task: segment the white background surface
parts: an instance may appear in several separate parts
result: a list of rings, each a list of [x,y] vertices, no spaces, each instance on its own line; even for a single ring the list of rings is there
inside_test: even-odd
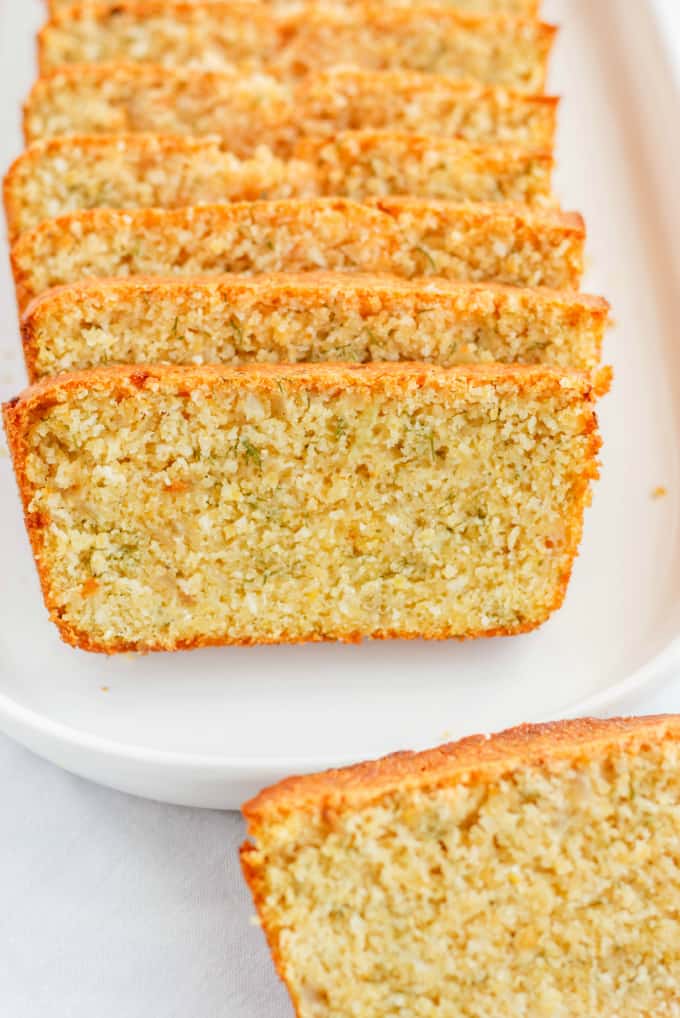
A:
[[[249,924],[251,904],[238,872],[237,847],[244,833],[236,815],[163,806],[108,791],[66,774],[0,736],[0,1015],[15,1018],[286,1018],[293,1014],[272,970],[260,932]],[[638,712],[680,711],[680,679],[662,693],[637,705]],[[680,14],[676,0],[655,0],[674,32],[680,43]],[[3,56],[9,56],[8,39],[1,39]],[[646,0],[616,0],[622,5]]]

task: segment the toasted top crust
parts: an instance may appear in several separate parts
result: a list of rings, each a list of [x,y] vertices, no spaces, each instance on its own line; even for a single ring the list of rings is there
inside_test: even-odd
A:
[[[475,50],[485,41],[493,43],[493,54],[500,52],[506,40],[514,38],[524,45],[535,43],[541,56],[540,64],[518,80],[524,90],[538,91],[543,88],[546,61],[557,29],[552,26],[532,19],[502,15],[474,15],[438,8],[385,8],[358,0],[343,10],[321,8],[313,4],[280,15],[266,6],[225,3],[167,3],[162,0],[150,0],[142,4],[125,2],[76,6],[57,13],[39,33],[40,67],[45,70],[57,64],[83,60],[74,26],[80,21],[103,26],[114,17],[120,24],[147,23],[149,32],[158,27],[158,18],[163,17],[176,28],[182,24],[201,32],[208,29],[207,22],[215,18],[222,32],[227,23],[234,25],[237,34],[223,33],[222,43],[228,38],[227,52],[222,54],[223,62],[230,65],[244,61],[269,66],[281,55],[286,75],[298,77],[322,61],[328,65],[328,54],[318,48],[335,35],[344,35],[344,46],[360,48],[362,42],[354,37],[354,30],[362,26],[371,32],[371,63],[375,66],[397,66],[397,55],[384,49],[378,58],[374,44],[390,35],[418,39],[429,26],[444,38],[464,33],[476,37]],[[134,47],[120,47],[118,40],[104,34],[99,46],[89,46],[88,59],[107,60],[119,57],[138,58]],[[427,58],[434,58],[423,68],[434,71],[443,70],[448,58],[444,52],[438,56],[428,51]],[[152,51],[144,55],[172,64],[182,62],[173,50],[165,60],[165,50],[162,57]],[[344,53],[335,63],[364,63]],[[402,51],[399,63],[409,65],[408,55]],[[420,66],[423,57],[419,54],[415,66]],[[450,46],[452,56],[456,47]]]
[[[395,791],[432,789],[456,783],[475,784],[492,781],[521,768],[594,758],[617,746],[632,752],[644,744],[680,739],[680,715],[661,715],[653,717],[600,720],[589,718],[538,725],[522,725],[491,736],[477,735],[421,753],[401,752],[350,767],[287,779],[265,790],[242,807],[251,835],[255,837],[261,827],[294,811],[331,813],[363,806]]]
[[[466,390],[468,386],[491,385],[503,390],[529,393],[538,398],[562,393],[576,400],[592,400],[596,392],[590,379],[580,374],[568,373],[547,367],[496,364],[464,365],[446,368],[414,362],[356,364],[338,363],[272,364],[178,366],[174,365],[120,365],[62,374],[39,381],[2,406],[5,420],[12,441],[18,438],[29,420],[56,403],[64,402],[80,390],[105,390],[125,398],[144,388],[165,388],[188,395],[195,390],[206,387],[217,390],[224,387],[251,388],[258,385],[271,392],[279,391],[279,383],[320,392],[334,389],[338,386],[380,390],[397,394],[405,387]],[[292,781],[311,782],[312,778],[292,779]]]
[[[366,85],[389,88],[431,89],[440,86],[463,96],[510,98],[524,105],[557,107],[561,100],[555,95],[531,95],[473,80],[464,80],[443,74],[434,74],[408,69],[375,70],[352,67],[334,67],[309,74],[302,82],[285,86],[298,101],[303,101],[309,90],[321,86],[333,86],[341,91],[358,89]],[[152,63],[138,63],[122,60],[113,62],[79,63],[64,65],[46,71],[33,83],[23,107],[28,108],[56,87],[84,82],[95,87],[112,79],[134,88],[148,87],[170,80],[179,84],[192,82],[201,85],[208,91],[218,83],[228,83],[243,77],[235,68],[216,69],[188,66],[169,67]],[[269,73],[275,81],[278,77],[276,67]]]
[[[435,152],[469,154],[491,168],[503,166],[512,161],[535,160],[553,165],[553,157],[549,150],[528,150],[517,145],[505,144],[495,145],[474,143],[463,139],[442,137],[400,130],[380,129],[345,130],[329,138],[304,138],[297,143],[295,154],[297,158],[315,160],[324,147],[334,144],[345,147],[350,145],[359,152],[364,153],[391,141],[401,142],[410,153],[417,154],[430,150]],[[135,154],[166,154],[174,152],[194,152],[209,155],[217,152],[229,154],[229,145],[217,138],[168,135],[145,132],[139,133],[76,135],[58,136],[35,141],[13,161],[5,177],[5,189],[11,186],[22,167],[38,162],[46,156],[67,154],[77,149],[98,156],[129,151]]]
[[[268,200],[209,204],[188,208],[166,209],[100,209],[80,210],[49,219],[27,231],[16,240],[13,249],[17,256],[30,251],[40,235],[69,236],[74,229],[114,234],[120,223],[130,223],[140,230],[165,223],[169,226],[189,226],[193,220],[210,221],[216,230],[242,220],[280,223],[292,219],[312,225],[316,214],[324,210],[341,212],[348,220],[389,230],[391,225],[385,214],[392,218],[410,209],[419,213],[433,209],[456,220],[461,216],[473,219],[486,215],[512,216],[539,225],[544,222],[585,234],[585,225],[581,214],[548,208],[538,209],[499,203],[483,203],[465,204],[443,200],[411,198],[407,195],[384,198],[368,199],[364,204],[343,198],[315,198]]]
[[[313,228],[319,214],[338,213],[348,222],[367,227],[372,226],[386,231],[394,228],[380,210],[369,205],[342,198],[316,198],[244,201],[168,209],[147,208],[123,210],[119,209],[98,209],[80,210],[47,220],[21,235],[13,246],[12,251],[18,257],[30,251],[39,237],[51,235],[65,240],[83,231],[97,231],[111,236],[122,223],[133,224],[139,231],[160,223],[188,226],[195,217],[207,217],[214,221],[216,228],[232,223],[251,222],[278,225],[289,221]],[[393,236],[395,245],[399,235],[395,232]]]
[[[87,134],[61,135],[37,140],[15,158],[5,176],[4,187],[6,193],[10,190],[19,174],[47,157],[53,157],[78,151],[98,157],[103,157],[109,154],[130,152],[138,156],[161,156],[176,152],[199,153],[209,155],[213,153],[229,153],[229,147],[219,139],[209,136],[182,136],[145,132],[141,133]]]
[[[512,203],[492,203],[486,202],[460,203],[443,199],[423,198],[407,195],[405,196],[389,196],[366,199],[366,204],[382,211],[391,216],[396,217],[406,212],[419,213],[435,211],[443,217],[457,220],[463,219],[472,222],[491,216],[498,219],[505,217],[518,220],[535,226],[547,225],[580,235],[585,237],[586,225],[583,216],[576,211],[566,211],[550,207],[540,208]]]
[[[520,13],[524,16],[537,16],[541,0],[451,0],[450,6],[463,10],[511,13],[515,14]],[[51,15],[74,6],[73,0],[46,0],[48,9]],[[408,0],[397,0],[396,6],[408,5]],[[195,3],[201,2],[201,0],[188,0]],[[270,4],[276,0],[269,0]],[[444,6],[449,5],[444,1]]]
[[[551,290],[546,288],[520,288],[491,283],[454,282],[438,278],[407,280],[397,277],[357,273],[349,274],[322,271],[302,273],[272,273],[262,276],[219,275],[215,276],[162,278],[139,276],[104,279],[87,279],[75,284],[55,287],[31,301],[23,316],[24,322],[38,314],[45,305],[58,305],[61,299],[85,299],[89,293],[119,303],[135,293],[146,292],[161,300],[164,294],[182,293],[189,294],[198,290],[216,291],[227,296],[249,295],[284,307],[291,299],[307,299],[314,303],[328,299],[337,290],[357,298],[360,308],[374,311],[378,301],[385,306],[398,305],[409,299],[421,300],[430,299],[470,312],[489,313],[490,302],[498,312],[509,300],[515,305],[521,301],[528,310],[543,307],[561,308],[573,315],[581,314],[600,320],[607,320],[610,310],[608,302],[602,297],[575,292]]]
[[[388,96],[384,124],[392,123],[396,103],[405,118],[415,124],[420,99],[432,118],[436,109],[459,111],[460,121],[444,119],[442,136],[492,134],[496,129],[506,141],[522,127],[539,133],[537,144],[552,144],[559,98],[535,96],[444,75],[405,70],[369,70],[357,68],[336,68],[311,74],[298,84],[278,80],[275,68],[264,74],[240,75],[232,68],[220,70],[127,62],[64,65],[37,80],[24,103],[24,132],[27,143],[47,136],[46,118],[56,119],[48,134],[69,133],[91,130],[94,123],[101,132],[117,120],[121,130],[149,130],[154,113],[197,134],[222,133],[230,141],[229,129],[240,116],[247,117],[251,130],[266,144],[288,147],[297,135],[318,133],[322,124],[351,127],[376,125],[366,117],[365,102],[374,104],[369,108],[375,120],[380,96]],[[342,120],[353,116],[358,102],[358,120]],[[202,112],[197,128],[195,122],[197,107]]]
[[[4,179],[5,196],[11,193],[20,174],[32,172],[32,168],[46,158],[80,152],[102,158],[109,154],[131,153],[138,157],[161,157],[176,152],[197,153],[202,154],[229,153],[228,146],[215,137],[198,137],[169,135],[146,132],[140,133],[62,135],[37,140],[12,161]]]
[[[230,10],[255,20],[265,22],[271,20],[272,12],[265,4],[260,9],[254,4],[228,0],[149,0],[103,0],[91,2],[85,0],[56,11],[47,24],[59,25],[78,20],[102,20],[124,14],[143,20],[151,16],[169,14],[176,20],[188,20],[210,13],[218,16]],[[488,27],[490,33],[495,25],[500,27],[523,22],[527,25],[533,24],[531,18],[506,14],[479,14],[456,10],[429,8],[425,2],[418,10],[419,15],[432,13],[442,16],[442,20],[471,27]],[[308,2],[304,12],[277,16],[292,21],[307,19],[310,14],[322,21],[328,18],[341,20],[377,16],[385,12],[384,8],[369,0],[354,0],[348,12],[326,11]],[[557,31],[556,26],[542,22],[534,22],[535,31],[552,38]],[[397,8],[387,14],[394,13],[397,19],[407,22],[412,20],[412,10]]]

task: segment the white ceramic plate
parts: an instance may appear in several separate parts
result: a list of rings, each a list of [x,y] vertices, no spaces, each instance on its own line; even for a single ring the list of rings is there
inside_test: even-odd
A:
[[[170,802],[232,808],[263,785],[291,772],[314,769],[524,721],[610,711],[680,671],[679,465],[680,349],[674,327],[680,316],[677,266],[680,208],[674,183],[680,158],[676,137],[677,91],[648,7],[640,0],[553,0],[545,12],[564,24],[553,67],[552,88],[564,94],[557,185],[565,207],[583,209],[589,222],[591,269],[586,286],[611,298],[618,323],[605,350],[616,371],[615,387],[601,407],[604,471],[588,516],[584,542],[564,608],[540,632],[520,638],[469,643],[408,643],[209,650],[178,654],[108,659],[67,649],[46,620],[7,456],[0,460],[0,506],[2,581],[0,608],[0,726],[21,742],[68,769],[114,787]],[[5,164],[20,147],[18,108],[33,76],[31,33],[42,15],[41,4],[0,3],[0,138]],[[4,268],[0,286],[2,341],[0,375],[3,397],[15,394],[24,384],[10,280]],[[656,487],[668,489],[665,498],[651,498]]]

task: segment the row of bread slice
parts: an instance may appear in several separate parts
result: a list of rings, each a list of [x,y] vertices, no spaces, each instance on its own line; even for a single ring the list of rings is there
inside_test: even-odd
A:
[[[118,361],[232,361],[284,359],[409,359],[453,363],[492,359],[552,364],[587,372],[596,369],[608,316],[607,302],[568,290],[527,287],[551,273],[553,281],[577,286],[582,266],[584,231],[579,217],[518,207],[461,205],[395,197],[368,206],[337,199],[248,202],[174,210],[91,210],[47,221],[21,237],[12,252],[27,360],[31,377]],[[283,327],[280,306],[297,300],[300,314],[291,310],[288,339],[278,334]],[[320,327],[327,308],[335,304],[338,328],[325,331]],[[394,324],[400,315],[415,327],[412,335],[398,337]],[[305,275],[321,269],[330,274],[305,281]],[[368,273],[384,273],[384,281],[361,279]],[[306,344],[299,337],[317,331],[316,341]],[[349,334],[342,322],[357,310]],[[272,273],[291,273],[291,280],[273,278]],[[524,286],[498,286],[495,279]],[[250,282],[227,273],[254,276]]]
[[[356,1],[339,8],[314,4],[282,5],[223,3],[169,3],[159,0],[143,3],[120,2],[66,7],[48,22],[39,35],[39,56],[41,73],[69,63],[124,61],[152,62],[170,66],[197,65],[213,69],[236,68],[243,73],[261,71],[291,79],[332,66],[345,65],[378,70],[404,69],[453,75],[533,93],[542,91],[555,29],[535,19],[501,15],[478,16],[422,6],[397,9]]]
[[[299,86],[256,75],[245,78],[246,108],[259,107],[269,111],[244,131],[243,109],[222,102],[245,82],[235,71],[167,70],[154,65],[87,65],[60,69],[37,84],[26,106],[26,136],[48,135],[17,160],[5,182],[5,200],[12,237],[28,230],[15,244],[12,256],[20,308],[49,288],[67,285],[67,291],[48,295],[23,318],[23,333],[31,376],[119,360],[210,360],[217,349],[221,360],[273,359],[278,346],[261,335],[259,352],[249,342],[233,347],[227,322],[238,321],[243,302],[280,300],[283,284],[270,278],[240,289],[232,282],[191,278],[205,274],[315,271],[387,272],[405,278],[431,274],[460,281],[578,287],[582,265],[583,228],[579,218],[503,205],[507,199],[528,204],[550,203],[550,152],[497,143],[507,137],[554,140],[555,101],[425,74],[352,70],[312,75]],[[351,349],[350,359],[440,359],[448,363],[492,359],[550,363],[592,371],[599,360],[606,303],[570,294],[557,300],[553,294],[520,295],[512,328],[490,338],[490,320],[511,298],[486,286],[484,325],[478,327],[479,295],[459,284],[453,300],[460,328],[443,353],[441,322],[385,354],[392,341],[362,343],[360,334],[341,344],[335,334],[309,346],[321,360]],[[148,5],[143,16],[138,5],[70,11],[54,22],[75,38],[97,25],[104,37],[143,32],[145,57],[154,31],[151,21],[177,15],[176,36],[189,42],[235,14],[232,5]],[[256,154],[242,160],[213,138],[138,134],[50,137],[79,126],[148,125],[153,111],[170,111],[170,127],[186,130],[196,118],[196,104],[203,104],[202,131],[215,127],[225,139],[244,134],[242,145]],[[405,104],[415,119],[424,106],[443,132],[466,133],[465,140],[386,130],[348,131],[319,140],[303,136],[333,131],[342,116],[346,123],[399,124]],[[368,209],[311,200],[214,207],[204,202],[298,195],[344,195],[361,200],[387,193],[446,200],[419,202],[412,197]],[[291,146],[292,105],[302,104],[299,140],[286,161],[255,147],[275,121]],[[210,308],[220,333],[214,337],[186,322],[179,310],[189,292]],[[455,16],[438,27],[454,26],[465,51],[488,36],[489,20]],[[340,286],[332,276],[311,283],[295,282],[306,311]],[[87,339],[78,343],[72,300],[79,300],[79,280],[104,279],[87,285]],[[157,327],[134,313],[151,300],[154,285],[165,306]],[[105,277],[183,275],[186,281],[113,283]],[[551,340],[546,323],[556,306],[568,326]],[[386,286],[392,308],[405,300],[406,289],[394,280]],[[292,361],[305,358],[296,335],[285,346]],[[356,5],[350,20],[376,16],[368,7]],[[110,316],[116,299],[125,299],[128,315]],[[66,309],[69,323],[59,344],[54,337]],[[498,206],[461,206],[460,201],[498,201]],[[408,293],[422,305],[424,292],[415,285]],[[223,98],[210,106],[211,87]],[[277,88],[281,104],[268,101]],[[480,136],[497,144],[474,144]],[[163,330],[168,313],[174,328]]]
[[[403,636],[448,637],[523,632],[541,623],[561,603],[577,547],[600,443],[593,405],[607,378],[596,372],[607,304],[572,292],[502,287],[469,279],[503,272],[513,281],[544,272],[581,277],[583,223],[550,210],[550,152],[377,130],[296,141],[290,161],[257,151],[242,161],[213,139],[102,135],[40,142],[9,173],[5,194],[15,244],[13,261],[20,303],[39,296],[24,312],[23,335],[30,373],[46,378],[5,409],[5,421],[46,603],[65,640],[90,650],[171,649],[208,644]],[[382,11],[357,3],[340,10],[302,9],[289,14],[223,4],[122,4],[65,10],[41,33],[41,65],[121,59],[272,70],[285,82],[338,58],[367,69],[442,70],[529,92],[542,87],[552,30],[531,20],[469,17],[425,9]],[[315,197],[214,206],[200,203],[262,194],[265,172],[271,188]],[[359,205],[327,194],[362,198],[408,190],[416,195]],[[483,206],[434,201],[439,197],[496,202]],[[179,364],[105,366],[121,359]],[[423,267],[459,279],[423,278]],[[409,361],[348,365],[347,360]],[[117,99],[104,115],[131,104]],[[342,357],[344,364],[308,363]]]

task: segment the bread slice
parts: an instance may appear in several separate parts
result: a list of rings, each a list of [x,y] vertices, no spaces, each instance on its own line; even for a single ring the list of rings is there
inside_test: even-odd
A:
[[[496,286],[421,280],[409,282],[392,278],[334,273],[306,273],[250,277],[221,276],[183,279],[133,277],[129,279],[96,280],[50,291],[30,307],[21,326],[30,380],[47,375],[114,364],[191,363],[421,361],[443,365],[488,362],[543,364],[592,373],[600,362],[602,340],[608,320],[608,305],[603,299],[560,291],[526,290]]]
[[[554,212],[540,212],[500,205],[478,206],[395,198],[365,206],[342,199],[312,199],[235,203],[174,210],[89,210],[49,220],[22,235],[12,248],[12,263],[19,308],[50,287],[73,283],[88,277],[125,277],[136,274],[193,276],[205,274],[291,272],[319,270],[385,272],[407,278],[428,274],[463,281],[495,281],[521,286],[577,287],[582,267],[585,232],[580,217]]]
[[[555,203],[551,195],[552,156],[549,152],[521,149],[509,146],[480,146],[466,141],[400,132],[376,131],[349,131],[324,139],[302,139],[295,149],[295,160],[315,167],[318,191],[322,194],[347,196],[359,201],[371,196],[402,195],[459,201],[488,202],[516,202],[531,205]]]
[[[592,384],[586,378],[541,367],[469,366],[447,369],[410,363],[399,365],[249,365],[245,367],[117,367],[52,377],[5,406],[5,424],[47,606],[65,641],[95,651],[166,650],[212,645],[403,637],[445,638],[517,634],[537,627],[561,604],[580,537],[599,445]]]
[[[15,160],[4,179],[4,200],[10,240],[44,220],[76,209],[144,207],[174,208],[212,202],[283,198],[318,193],[315,167],[296,161],[281,161],[264,148],[251,159],[241,160],[228,151],[216,139],[135,134],[61,137],[34,144]]]
[[[243,807],[251,840],[242,847],[242,864],[280,975],[288,986],[298,1017],[368,1015],[379,1018],[401,1014],[416,1018],[601,1016],[605,1018],[644,1018],[673,1014],[680,996],[680,972],[675,947],[680,936],[680,887],[677,858],[680,788],[680,717],[583,720],[515,728],[497,735],[473,737],[423,753],[403,753],[342,770],[289,779],[264,792]]]
[[[216,135],[239,157],[251,156],[258,145],[265,144],[281,157],[289,156],[296,141],[305,136],[326,137],[348,129],[393,129],[460,138],[479,143],[501,142],[545,150],[553,148],[558,100],[552,97],[528,96],[447,77],[407,71],[369,71],[341,69],[311,75],[299,85],[286,84],[264,74],[240,75],[233,71],[220,72],[189,68],[167,68],[148,64],[69,64],[36,81],[24,107],[24,131],[27,143],[64,134],[163,132],[178,135]]]
[[[397,272],[407,277],[435,275],[454,280],[494,281],[514,286],[528,286],[575,290],[579,288],[584,269],[585,224],[581,215],[500,203],[467,204],[399,196],[375,199],[370,203],[393,218],[399,229],[401,239],[397,260]]]
[[[239,160],[214,139],[140,134],[61,137],[34,144],[15,161],[5,177],[4,194],[9,233],[12,239],[44,220],[77,209],[151,207],[172,208],[224,201],[319,195],[336,195],[356,198],[411,191],[414,195],[462,200],[512,200],[535,204],[550,203],[551,155],[531,151],[474,146],[467,142],[388,132],[347,132],[324,144],[300,143],[301,157],[283,162],[265,149],[251,159]]]
[[[295,122],[295,88],[264,73],[243,75],[234,70],[217,71],[187,68],[170,68],[144,63],[93,63],[62,66],[36,81],[24,105],[23,125],[26,143],[67,134],[77,135],[161,132],[168,135],[218,136],[235,156],[248,157],[263,142],[283,155],[298,138]]]
[[[541,0],[428,0],[428,4],[435,7],[439,6],[465,12],[480,14],[506,13],[524,17],[537,17]],[[73,0],[47,0],[48,9],[52,15],[65,11],[74,6]],[[389,0],[389,6],[412,6],[413,0]],[[265,0],[263,2],[276,5],[276,0]],[[280,5],[285,7],[288,0],[280,0]],[[187,2],[199,3],[203,0],[187,0]],[[352,2],[352,0],[342,0],[340,4]],[[330,5],[335,6],[336,0]]]
[[[23,309],[31,299],[51,287],[79,281],[89,277],[113,277],[146,274],[252,273],[297,272],[319,270],[381,272],[389,271],[395,263],[400,237],[397,227],[380,210],[341,199],[318,199],[303,201],[247,202],[169,212],[154,209],[125,212],[94,210],[44,222],[37,229],[21,236],[11,253],[18,305]]]
[[[38,35],[41,73],[67,63],[126,61],[159,63],[169,66],[193,65],[217,69],[238,67],[242,72],[263,71],[291,79],[331,66],[353,66],[377,70],[407,69],[453,75],[533,93],[542,91],[555,29],[536,20],[499,15],[482,17],[426,7],[397,9],[355,1],[342,10],[302,4],[291,13],[278,13],[265,5],[242,3],[169,3],[164,0],[149,0],[145,3],[85,4],[59,12]]]

